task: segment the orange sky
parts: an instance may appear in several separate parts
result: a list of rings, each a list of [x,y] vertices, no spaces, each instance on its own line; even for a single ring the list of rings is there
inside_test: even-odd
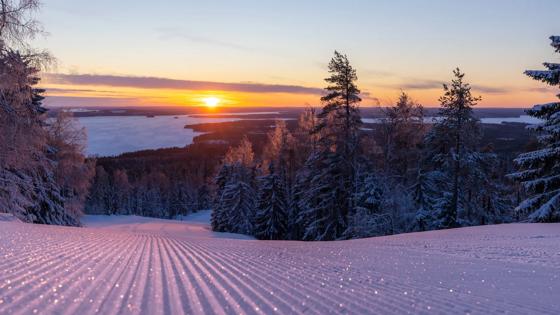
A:
[[[48,105],[75,106],[144,106],[163,105],[196,106],[204,105],[204,98],[214,97],[220,100],[219,107],[262,106],[278,107],[285,106],[303,106],[308,104],[316,106],[320,104],[320,88],[301,91],[295,93],[287,91],[282,92],[266,91],[243,91],[211,89],[212,90],[199,89],[193,90],[169,87],[142,87],[101,85],[97,83],[89,84],[83,83],[79,84],[69,83],[51,82],[47,76],[41,85],[47,89]],[[534,104],[550,102],[554,96],[555,88],[548,88],[537,82],[528,82],[527,86],[518,89],[514,87],[509,89],[503,88],[473,87],[474,93],[483,97],[480,107],[528,107]],[[373,86],[369,88],[362,86],[364,92],[362,106],[373,106],[394,104],[401,90],[398,86],[377,87]],[[434,87],[427,86],[402,88],[416,100],[427,107],[439,105],[437,101],[443,90],[434,83]]]
[[[559,57],[550,46],[549,35],[560,35],[558,20],[560,0],[486,0],[452,1],[447,0],[401,1],[348,0],[342,11],[337,0],[308,1],[295,0],[273,1],[241,0],[190,1],[168,0],[161,6],[145,0],[126,1],[102,0],[47,0],[37,16],[50,36],[37,38],[32,46],[50,51],[58,60],[57,65],[41,84],[48,89],[47,106],[117,106],[166,105],[199,106],[205,97],[221,98],[221,106],[289,106],[318,105],[327,72],[327,65],[335,50],[347,54],[359,77],[358,85],[364,93],[362,106],[390,105],[403,89],[426,107],[437,106],[442,83],[451,81],[453,68],[460,67],[475,93],[483,97],[480,107],[524,107],[554,101],[559,88],[550,88],[523,75],[526,69],[543,69],[542,62],[558,62]]]

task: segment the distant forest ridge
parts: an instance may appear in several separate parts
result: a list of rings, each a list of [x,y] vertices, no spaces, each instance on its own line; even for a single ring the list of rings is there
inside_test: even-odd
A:
[[[71,111],[75,117],[108,116],[134,116],[138,115],[142,116],[175,115],[205,115],[215,117],[225,116],[230,117],[251,115],[266,118],[297,118],[306,107],[284,107],[280,108],[276,107],[228,107],[215,110],[209,110],[204,107],[184,107],[178,106],[160,107],[145,107],[140,106],[136,107],[49,107],[49,115],[55,117],[59,111]],[[474,116],[480,118],[509,117],[517,117],[521,115],[525,115],[529,108],[492,108],[473,108]],[[387,107],[381,106],[376,107],[361,107],[360,111],[363,118],[378,118],[384,116],[383,112]],[[436,115],[438,111],[439,107],[424,107],[426,116]],[[318,105],[313,107],[321,107]]]

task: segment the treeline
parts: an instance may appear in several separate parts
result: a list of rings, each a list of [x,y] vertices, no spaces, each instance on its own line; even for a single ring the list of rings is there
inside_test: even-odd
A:
[[[212,184],[210,180],[216,167],[219,163],[227,148],[221,144],[194,144],[182,149],[177,148],[127,153],[117,157],[98,158],[95,177],[85,205],[86,214],[126,215],[137,215],[162,218],[171,218],[210,208]]]
[[[261,239],[330,240],[356,238],[407,232],[509,222],[528,219],[541,222],[559,221],[559,143],[560,107],[558,103],[540,107],[528,113],[547,122],[539,128],[542,150],[521,155],[516,161],[523,171],[506,177],[510,170],[498,159],[491,146],[481,147],[480,140],[482,136],[480,122],[473,114],[473,108],[481,98],[473,95],[463,73],[456,68],[452,82],[443,86],[438,118],[431,123],[425,123],[424,109],[404,93],[395,105],[387,109],[380,128],[374,133],[364,131],[358,106],[360,101],[356,72],[345,55],[336,52],[329,65],[330,75],[327,79],[326,95],[321,99],[323,107],[320,113],[308,108],[300,117],[297,130],[290,132],[282,121],[277,122],[276,127],[268,136],[268,143],[261,157],[257,159],[248,140],[229,150],[215,179],[215,195],[213,203],[212,226],[215,231],[249,234]],[[525,196],[511,179],[521,179],[530,197],[516,208],[519,199]],[[551,77],[539,72],[528,72],[532,76],[558,86],[558,77]]]

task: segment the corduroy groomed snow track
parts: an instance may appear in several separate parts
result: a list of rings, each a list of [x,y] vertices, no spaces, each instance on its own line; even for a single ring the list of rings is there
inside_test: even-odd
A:
[[[116,217],[115,222],[93,224],[86,228],[71,228],[25,224],[16,222],[0,222],[0,314],[114,314],[118,313],[167,314],[301,313],[312,314],[339,313],[367,314],[418,313],[469,313],[560,314],[560,224],[518,224],[469,228],[349,241],[323,243],[275,242],[235,239],[235,235],[222,235],[209,232],[204,224],[137,218]]]

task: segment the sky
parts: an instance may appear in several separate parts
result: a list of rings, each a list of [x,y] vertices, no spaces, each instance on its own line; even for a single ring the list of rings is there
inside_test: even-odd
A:
[[[523,75],[525,69],[542,69],[542,62],[560,62],[560,57],[550,46],[549,35],[560,35],[560,0],[423,0],[350,0],[346,1],[316,0],[235,0],[214,1],[168,0],[155,1],[133,0],[45,0],[37,17],[49,34],[34,41],[33,46],[48,49],[57,59],[57,64],[44,74],[42,85],[48,89],[48,106],[116,106],[165,105],[200,106],[210,99],[219,101],[219,106],[290,106],[319,105],[328,63],[335,49],[347,55],[358,74],[358,85],[363,93],[362,106],[390,105],[403,90],[426,107],[437,106],[443,83],[451,81],[454,67],[461,67],[476,94],[482,96],[481,107],[524,107],[553,101],[558,89],[546,86]]]

